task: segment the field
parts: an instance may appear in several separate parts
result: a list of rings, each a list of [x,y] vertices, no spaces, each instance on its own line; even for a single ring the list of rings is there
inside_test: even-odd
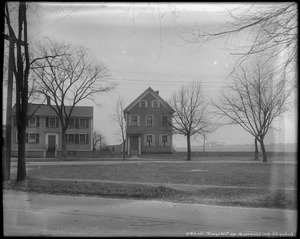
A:
[[[167,201],[191,203],[198,203],[218,205],[277,208],[296,209],[297,205],[296,196],[297,196],[296,163],[265,163],[241,160],[197,161],[188,162],[184,161],[164,162],[146,160],[142,162],[127,161],[123,162],[114,161],[105,163],[89,165],[58,165],[30,166],[27,182],[17,183],[13,181],[4,184],[4,188],[58,194],[87,195],[107,197],[147,199],[154,199]]]

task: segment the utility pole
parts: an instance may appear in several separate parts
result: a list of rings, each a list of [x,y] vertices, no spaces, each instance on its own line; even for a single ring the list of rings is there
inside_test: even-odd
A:
[[[14,60],[14,51],[15,39],[13,34],[10,34],[13,32],[9,28],[10,36],[7,35],[3,33],[4,34],[3,43],[3,48],[4,46],[4,39],[9,41],[9,52],[8,73],[7,98],[6,115],[6,121],[5,138],[4,142],[5,142],[4,148],[5,146],[5,151],[4,164],[2,169],[3,181],[9,180],[10,178],[11,155],[11,133],[12,111],[12,103],[13,81],[13,76],[14,72],[13,68]],[[5,20],[5,16],[9,21],[9,16],[5,14],[5,4],[7,3],[2,2],[2,4],[3,8],[1,8],[3,12],[3,20]]]
[[[12,112],[12,102],[13,82],[13,64],[14,58],[13,60],[14,52],[14,41],[13,39],[9,39],[9,56],[8,75],[7,96],[7,103],[6,110],[7,108],[6,117],[6,122],[5,143],[5,158],[4,162],[5,162],[3,169],[4,170],[3,175],[3,180],[5,181],[10,179],[10,175],[11,155],[11,132]]]
[[[206,140],[206,135],[204,133],[203,138],[204,142],[203,143],[203,152],[205,152],[205,148]]]

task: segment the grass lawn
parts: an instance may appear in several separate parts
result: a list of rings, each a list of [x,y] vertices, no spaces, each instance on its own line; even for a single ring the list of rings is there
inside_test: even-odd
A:
[[[247,163],[239,162],[233,163],[225,162],[217,163],[195,162],[182,162],[178,163],[160,162],[152,162],[148,161],[142,163],[122,162],[113,164],[91,165],[71,165],[49,166],[33,166],[28,173],[28,180],[22,183],[18,183],[11,181],[4,184],[4,188],[57,194],[88,195],[108,197],[148,199],[156,199],[177,202],[210,204],[219,205],[276,208],[296,209],[297,201],[296,203],[297,190],[289,190],[297,187],[296,172],[297,164]],[[234,186],[237,188],[212,187],[187,189],[183,187],[171,188],[167,183],[178,184],[207,185],[224,186]],[[116,181],[119,183],[89,182],[78,181],[78,179],[101,180],[109,180]],[[150,183],[149,185],[134,184],[134,183]],[[71,181],[62,181],[57,179],[71,179]],[[53,180],[43,180],[43,178],[50,178]],[[132,184],[127,184],[123,182],[132,182]],[[159,183],[159,186],[151,183]]]

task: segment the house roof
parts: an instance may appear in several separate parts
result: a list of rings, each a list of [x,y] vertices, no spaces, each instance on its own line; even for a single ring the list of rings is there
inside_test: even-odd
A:
[[[175,111],[159,94],[150,87],[149,87],[130,104],[124,109],[124,113],[128,112],[143,98],[149,93],[150,93],[156,98],[168,109],[169,109],[171,113],[174,113]]]
[[[28,109],[27,114],[30,115],[35,114],[33,115],[46,116],[57,116],[56,112],[48,105],[46,104],[33,104],[29,103],[28,105]],[[73,110],[72,115],[74,117],[93,117],[93,107],[91,106],[75,106]],[[14,105],[12,109],[12,113],[15,114],[16,112],[16,105]],[[71,106],[66,106],[66,111],[68,114],[69,110],[70,112]],[[56,106],[51,105],[54,107]]]

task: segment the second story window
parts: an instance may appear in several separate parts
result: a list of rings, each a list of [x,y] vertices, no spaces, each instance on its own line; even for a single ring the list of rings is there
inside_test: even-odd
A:
[[[28,122],[28,126],[31,127],[39,127],[39,116],[31,116]]]
[[[80,118],[79,121],[79,128],[86,128],[86,119],[84,118]]]
[[[56,117],[46,117],[46,127],[56,128],[60,127],[59,126],[58,118]]]
[[[69,128],[75,128],[75,118],[70,118],[69,121]]]
[[[152,115],[147,115],[146,118],[146,126],[148,127],[152,127],[153,125],[153,119]]]
[[[131,118],[131,126],[138,126],[138,122],[137,124],[138,121],[138,119],[137,115],[132,115]]]

